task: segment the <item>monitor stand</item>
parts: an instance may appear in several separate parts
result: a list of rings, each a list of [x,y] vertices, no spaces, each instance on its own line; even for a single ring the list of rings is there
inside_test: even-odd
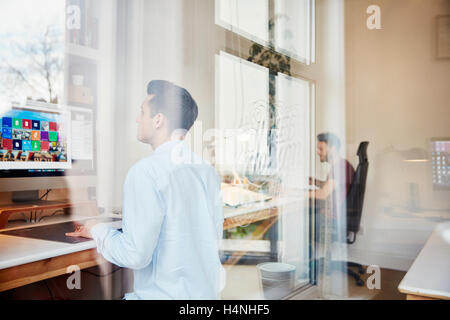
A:
[[[39,197],[39,190],[31,190],[29,191],[16,191],[12,192],[12,201],[15,203],[22,203],[35,202],[39,202],[40,198]]]

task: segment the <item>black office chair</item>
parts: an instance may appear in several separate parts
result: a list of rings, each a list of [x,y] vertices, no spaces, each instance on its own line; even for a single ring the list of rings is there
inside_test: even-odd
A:
[[[347,228],[346,240],[348,244],[353,244],[356,239],[356,235],[360,229],[360,223],[362,214],[366,185],[367,176],[369,164],[367,154],[367,149],[370,142],[362,142],[359,147],[357,153],[359,157],[359,163],[354,175],[354,177],[349,191],[347,195],[346,203],[347,209],[347,218],[346,222]],[[347,273],[355,279],[358,286],[363,286],[364,282],[361,278],[361,274],[365,273],[364,267],[360,264],[352,262],[348,262],[335,261],[338,263],[345,263],[347,268]],[[358,272],[353,271],[350,267],[357,267]]]

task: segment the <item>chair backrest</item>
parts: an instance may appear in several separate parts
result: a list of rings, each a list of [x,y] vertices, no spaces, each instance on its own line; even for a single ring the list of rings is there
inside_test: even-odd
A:
[[[367,176],[369,164],[367,154],[367,149],[370,142],[362,142],[359,147],[357,154],[359,158],[359,163],[357,168],[349,191],[347,195],[347,243],[355,243],[356,235],[360,228],[360,224],[364,200]]]

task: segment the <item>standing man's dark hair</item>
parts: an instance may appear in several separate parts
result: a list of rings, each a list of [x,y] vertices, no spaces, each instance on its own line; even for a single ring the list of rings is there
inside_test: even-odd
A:
[[[159,113],[163,114],[169,120],[169,129],[172,131],[178,129],[183,129],[187,131],[191,128],[198,116],[198,108],[195,101],[187,90],[172,83],[164,80],[154,80],[148,83],[147,90],[148,95],[154,95],[150,103],[151,117]]]
[[[330,147],[336,147],[336,150],[340,150],[341,144],[340,140],[335,134],[328,132],[324,132],[326,133],[320,133],[317,137],[318,141],[321,142],[325,142]]]

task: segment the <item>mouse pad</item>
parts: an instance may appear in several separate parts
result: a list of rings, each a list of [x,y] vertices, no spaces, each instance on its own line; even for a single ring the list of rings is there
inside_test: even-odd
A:
[[[52,241],[68,243],[79,243],[89,241],[93,239],[89,239],[80,237],[69,237],[65,235],[65,233],[74,231],[76,227],[76,223],[83,224],[83,221],[72,221],[68,222],[54,224],[34,227],[1,232],[0,233],[5,235],[21,237]],[[97,219],[89,219],[89,221],[96,220],[100,223],[106,223],[110,222],[121,221],[121,219],[115,218],[101,218]]]

